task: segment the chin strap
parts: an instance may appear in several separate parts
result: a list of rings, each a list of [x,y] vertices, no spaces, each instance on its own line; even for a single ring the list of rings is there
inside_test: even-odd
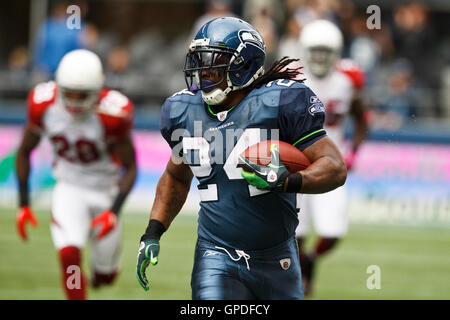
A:
[[[220,104],[225,101],[225,100],[229,92],[242,89],[248,86],[254,82],[258,78],[264,74],[264,69],[262,66],[249,81],[243,86],[234,86],[231,81],[227,73],[227,81],[228,87],[224,90],[217,88],[210,92],[206,93],[202,91],[202,95],[203,99],[207,104],[212,105],[216,105]]]
[[[226,98],[228,93],[232,91],[233,90],[229,87],[228,87],[224,90],[223,90],[219,88],[215,89],[208,93],[206,93],[202,91],[202,95],[203,99],[207,104],[212,105],[216,105],[220,104],[225,101]]]

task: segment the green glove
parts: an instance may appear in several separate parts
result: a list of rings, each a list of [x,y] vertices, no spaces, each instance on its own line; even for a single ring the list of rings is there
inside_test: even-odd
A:
[[[256,164],[240,155],[238,160],[239,165],[252,172],[249,172],[242,169],[241,174],[242,176],[249,184],[254,186],[259,189],[274,191],[283,191],[286,179],[290,174],[286,167],[281,162],[278,148],[276,144],[272,144],[270,148],[271,154],[271,162],[266,166]]]
[[[136,273],[137,279],[140,284],[144,290],[149,291],[149,283],[146,276],[146,270],[150,263],[155,266],[158,262],[158,256],[160,248],[159,240],[155,239],[145,239],[145,240],[141,238],[138,254],[137,261],[137,268]]]

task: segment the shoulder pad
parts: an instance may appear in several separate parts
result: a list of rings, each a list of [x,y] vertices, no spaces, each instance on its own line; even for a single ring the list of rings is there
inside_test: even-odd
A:
[[[163,107],[163,111],[168,113],[169,119],[174,119],[179,117],[185,112],[189,105],[203,105],[203,100],[201,96],[201,92],[193,93],[185,89],[175,93],[166,100]]]
[[[107,142],[113,142],[121,139],[128,135],[133,126],[134,118],[134,108],[130,99],[118,91],[115,90],[103,89],[100,94],[99,105],[97,113],[104,129],[104,134]]]
[[[175,141],[173,141],[171,136],[174,130],[179,127],[183,127],[183,122],[187,116],[187,112],[188,108],[203,106],[203,100],[201,96],[201,92],[199,91],[194,94],[186,89],[181,91],[177,92],[170,97],[166,99],[161,109],[160,128],[160,132],[171,148],[175,147]]]
[[[364,70],[362,68],[359,64],[352,60],[348,59],[343,59],[338,62],[337,66],[337,70],[349,77],[352,83],[354,88],[358,89],[362,88],[365,84],[366,79]]]
[[[280,97],[282,93],[284,98],[287,103],[291,101],[286,101],[286,97],[292,101],[299,94],[299,90],[306,88],[306,86],[297,81],[284,79],[272,81],[255,90],[250,94],[254,95],[258,95],[264,104],[265,105],[271,107],[275,107],[279,106],[280,102]]]
[[[183,89],[171,95],[168,99],[172,101],[183,101],[187,102],[196,103],[193,101],[197,101],[200,96],[201,99],[201,92],[200,90],[195,93],[192,92],[186,89]]]
[[[120,117],[125,118],[133,116],[134,110],[133,105],[130,99],[119,91],[107,89],[103,89],[100,93],[99,102],[97,112],[103,114],[116,117]]]
[[[29,93],[27,102],[28,104],[28,120],[31,125],[42,129],[42,119],[48,107],[54,103],[56,99],[57,93],[57,84],[53,81],[48,82],[40,83],[33,88]]]

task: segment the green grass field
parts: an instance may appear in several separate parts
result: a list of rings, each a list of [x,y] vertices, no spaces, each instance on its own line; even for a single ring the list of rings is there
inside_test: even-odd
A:
[[[450,229],[434,228],[351,225],[347,236],[334,251],[330,253],[319,262],[316,275],[315,291],[311,299],[450,299]],[[148,299],[167,300],[190,299],[190,278],[196,234],[196,216],[180,215],[173,223],[170,230],[162,237],[159,265],[149,268],[148,275],[151,287],[149,292],[145,292],[138,284],[135,275],[135,267],[139,237],[146,226],[147,216],[141,214],[123,213],[122,269],[119,278],[113,286],[103,287],[96,291],[89,289],[88,299]],[[60,273],[57,257],[51,239],[49,228],[49,213],[41,211],[36,212],[40,224],[37,229],[28,228],[29,239],[27,243],[22,242],[16,232],[14,221],[15,210],[7,209],[0,209],[0,299],[64,299],[60,281]],[[365,284],[370,275],[366,272],[369,265],[378,265],[381,271],[381,289],[369,290]],[[88,246],[83,255],[83,263],[85,274],[90,275]],[[311,245],[312,241],[308,241],[307,246]]]

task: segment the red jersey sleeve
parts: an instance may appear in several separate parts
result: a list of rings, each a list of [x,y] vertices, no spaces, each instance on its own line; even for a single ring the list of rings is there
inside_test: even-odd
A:
[[[360,89],[365,86],[366,78],[364,71],[359,64],[349,59],[341,59],[337,65],[337,69],[341,72],[347,75],[351,80],[354,88],[356,89]]]
[[[43,118],[45,113],[49,106],[55,102],[57,94],[57,87],[55,82],[49,81],[51,82],[41,83],[39,84],[31,90],[28,96],[27,102],[28,106],[27,114],[28,118],[28,125],[35,129],[42,130],[44,129],[43,124]]]
[[[115,90],[103,89],[100,94],[100,98],[98,111],[98,115],[103,126],[106,142],[112,142],[117,141],[127,136],[130,132],[134,122],[134,108],[130,99],[121,93]]]

